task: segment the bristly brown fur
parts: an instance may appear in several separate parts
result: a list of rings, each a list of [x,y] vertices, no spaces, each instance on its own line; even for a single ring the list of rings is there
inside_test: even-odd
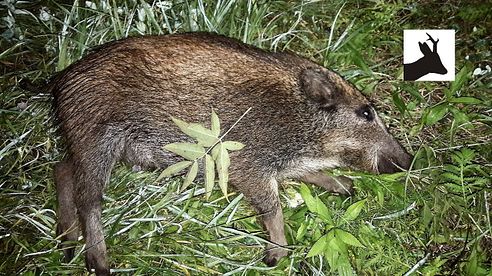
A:
[[[76,213],[87,245],[86,262],[88,269],[94,268],[98,275],[109,275],[101,218],[101,206],[103,189],[116,162],[123,161],[146,168],[163,168],[181,159],[177,156],[162,149],[164,145],[189,139],[170,120],[171,116],[192,122],[207,122],[213,107],[222,120],[224,129],[228,129],[248,108],[253,108],[230,133],[228,139],[245,143],[244,150],[231,154],[230,184],[244,195],[261,216],[263,224],[273,245],[267,246],[265,262],[271,266],[287,254],[282,215],[278,193],[278,184],[285,178],[303,179],[338,193],[350,193],[350,180],[344,179],[340,182],[323,174],[320,170],[341,166],[376,172],[393,172],[399,167],[408,168],[411,158],[387,131],[364,96],[337,74],[297,55],[285,53],[271,53],[223,36],[207,33],[189,33],[172,35],[129,38],[102,45],[55,77],[48,87],[54,96],[54,105],[61,132],[67,143],[67,158],[57,165],[55,172],[59,207],[59,221],[58,232],[67,240],[75,240],[77,235]],[[73,251],[65,250],[66,259],[73,257]]]

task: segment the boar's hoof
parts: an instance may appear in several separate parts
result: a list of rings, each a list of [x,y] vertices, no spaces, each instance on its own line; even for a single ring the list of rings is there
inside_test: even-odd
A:
[[[108,276],[110,275],[110,271],[108,267],[104,265],[102,265],[95,254],[89,254],[92,252],[86,252],[85,256],[85,260],[86,268],[91,274],[93,268],[95,271],[96,276]]]
[[[337,183],[336,187],[334,190],[334,192],[342,195],[352,195],[354,194],[354,190],[353,186],[352,181],[350,178],[342,176],[337,176],[339,177],[333,177],[335,183],[336,182]]]
[[[58,224],[57,227],[56,231],[56,235],[60,237],[60,241],[62,241],[58,244],[58,248],[63,250],[64,257],[63,260],[66,263],[68,263],[74,258],[75,254],[75,249],[74,245],[67,244],[68,240],[62,229],[60,224]]]
[[[288,255],[288,251],[285,249],[281,247],[274,247],[276,248],[271,248],[266,250],[266,255],[264,259],[263,260],[264,263],[270,267],[272,267],[276,266],[278,262],[281,258],[286,256]]]
[[[63,260],[66,263],[68,263],[74,258],[75,254],[75,249],[74,247],[70,247],[68,248],[67,247],[63,248],[64,257]]]

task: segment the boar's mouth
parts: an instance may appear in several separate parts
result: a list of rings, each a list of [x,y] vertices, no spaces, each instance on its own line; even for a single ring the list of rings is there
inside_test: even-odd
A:
[[[398,156],[394,156],[379,153],[377,157],[376,173],[393,173],[400,172],[404,170],[409,170],[413,157],[407,153],[403,151]]]

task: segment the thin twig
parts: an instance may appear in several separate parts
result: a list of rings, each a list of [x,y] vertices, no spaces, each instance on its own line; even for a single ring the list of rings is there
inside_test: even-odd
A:
[[[487,142],[479,143],[467,144],[455,146],[443,148],[435,149],[433,150],[437,152],[450,150],[455,149],[457,149],[465,147],[473,147],[477,146],[486,145],[492,143],[489,141],[485,141]]]
[[[397,212],[382,216],[373,218],[375,220],[391,219],[394,218],[402,216],[406,214],[410,211],[416,207],[416,202],[411,203],[409,206],[402,210]]]
[[[239,122],[252,108],[253,107],[249,107],[236,121],[219,139],[210,147],[208,149],[205,153],[204,155],[199,158],[195,159],[195,161],[202,158],[212,150],[218,143],[222,141],[222,140]]]
[[[427,253],[425,257],[423,258],[418,262],[409,270],[402,276],[408,276],[415,272],[415,271],[425,263],[430,255],[430,253]]]

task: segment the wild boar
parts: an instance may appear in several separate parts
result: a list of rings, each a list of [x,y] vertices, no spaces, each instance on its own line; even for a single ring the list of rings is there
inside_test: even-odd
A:
[[[164,168],[179,161],[179,157],[163,149],[167,144],[188,139],[171,120],[170,116],[191,122],[207,122],[213,108],[222,120],[223,129],[228,129],[248,108],[252,109],[229,133],[227,139],[241,142],[247,146],[242,151],[231,153],[230,184],[247,199],[257,211],[272,244],[267,245],[265,263],[274,266],[279,259],[287,255],[283,218],[277,186],[286,178],[299,179],[319,185],[332,192],[345,193],[350,192],[350,180],[338,181],[322,173],[324,169],[342,167],[379,173],[388,173],[409,168],[411,157],[389,133],[369,102],[359,91],[337,74],[306,59],[291,53],[272,53],[217,34],[205,33],[187,33],[171,35],[135,37],[104,44],[54,77],[47,87],[54,96],[55,115],[68,152],[65,159],[56,165],[54,172],[59,206],[57,231],[64,241],[77,241],[79,221],[87,248],[85,258],[88,270],[95,269],[97,275],[109,275],[101,216],[101,208],[104,186],[108,183],[113,166],[120,161],[146,168]],[[73,248],[64,247],[65,260],[70,260],[74,254]]]

